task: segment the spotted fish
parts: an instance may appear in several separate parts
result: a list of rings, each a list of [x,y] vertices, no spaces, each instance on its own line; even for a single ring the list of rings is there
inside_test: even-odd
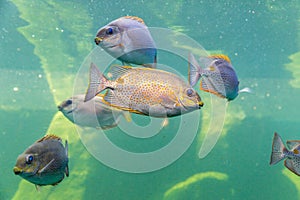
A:
[[[85,97],[85,101],[88,101],[104,90],[107,90],[104,96],[104,101],[109,105],[120,109],[139,114],[148,115],[155,117],[170,117],[175,116],[200,109],[203,105],[200,97],[196,91],[187,83],[178,76],[172,73],[161,70],[148,68],[134,68],[126,66],[113,66],[110,72],[113,76],[112,80],[108,80],[92,62],[90,69],[90,83]]]
[[[297,175],[300,176],[300,140],[290,140],[286,142],[288,147],[288,148],[285,147],[279,134],[275,132],[274,134],[272,147],[272,151],[271,156],[270,165],[273,165],[284,159],[285,159],[284,164],[288,169]]]

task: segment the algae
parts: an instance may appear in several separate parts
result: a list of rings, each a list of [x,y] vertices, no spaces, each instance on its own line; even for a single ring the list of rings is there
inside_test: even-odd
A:
[[[19,10],[21,18],[28,22],[28,25],[23,27],[18,28],[18,31],[24,35],[27,40],[35,46],[34,53],[40,60],[41,66],[44,70],[56,104],[66,98],[66,93],[72,94],[73,84],[75,73],[80,66],[84,58],[92,49],[92,34],[89,34],[92,24],[88,13],[83,5],[78,3],[60,1],[56,2],[51,0],[35,2],[37,1],[12,0]]]
[[[214,179],[220,181],[224,181],[228,179],[228,175],[223,173],[210,171],[212,172],[197,173],[183,181],[176,184],[169,189],[164,193],[164,198],[162,199],[180,199],[180,193],[182,193],[189,190],[189,186],[190,187],[194,184],[199,183],[200,186],[202,181],[205,179]]]
[[[289,58],[291,61],[291,62],[285,65],[286,69],[292,73],[293,79],[290,80],[289,83],[292,87],[296,88],[300,88],[300,56],[300,51],[289,56]]]
[[[300,188],[299,181],[299,177],[297,176],[293,173],[287,169],[283,169],[282,171],[283,175],[287,177],[294,185],[298,193],[298,200],[300,197]]]

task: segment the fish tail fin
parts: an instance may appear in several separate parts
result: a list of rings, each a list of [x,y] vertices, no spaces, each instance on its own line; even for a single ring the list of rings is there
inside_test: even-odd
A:
[[[203,71],[201,67],[200,67],[193,54],[191,53],[189,53],[188,62],[188,70],[189,68],[188,74],[189,82],[192,87],[197,83],[200,78]]]
[[[151,68],[156,69],[157,67],[157,57],[156,52],[153,60],[153,63],[149,63],[143,64],[141,65],[148,68]]]
[[[287,150],[283,143],[281,138],[278,133],[275,132],[274,134],[272,147],[272,151],[271,156],[270,165],[273,165],[277,163],[286,157]]]
[[[150,63],[148,64],[143,64],[142,66],[146,67],[147,68],[151,68],[155,69],[156,67],[156,63]]]
[[[89,80],[89,84],[85,97],[84,102],[86,102],[90,100],[96,96],[96,95],[102,91],[107,88],[106,84],[108,80],[107,79],[100,71],[94,63],[91,63],[90,69]]]
[[[154,60],[152,66],[152,68],[155,68],[153,69],[157,68],[157,56],[155,52]]]
[[[240,90],[239,89],[239,93],[245,92],[248,93],[253,93],[251,89],[247,87],[244,88]]]

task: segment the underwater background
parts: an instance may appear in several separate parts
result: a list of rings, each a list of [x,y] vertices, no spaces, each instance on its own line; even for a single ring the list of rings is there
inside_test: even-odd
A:
[[[300,199],[299,177],[285,168],[282,162],[274,166],[269,165],[273,134],[276,130],[285,141],[289,139],[300,139],[299,108],[300,94],[300,3],[296,0],[280,1],[272,0],[244,2],[235,0],[229,1],[111,1],[21,0],[0,0],[0,69],[1,75],[0,122],[0,174],[0,199],[126,199],[272,199]],[[249,86],[254,93],[250,94],[243,93],[228,105],[223,132],[217,144],[209,155],[203,159],[197,158],[203,135],[200,128],[192,144],[180,158],[170,165],[159,170],[147,173],[127,173],[110,168],[99,161],[88,152],[80,139],[77,128],[57,111],[57,106],[60,102],[73,95],[75,77],[86,56],[95,48],[94,37],[98,29],[113,20],[125,15],[140,16],[149,27],[161,27],[184,33],[199,43],[209,52],[224,53],[230,57],[239,77],[241,88]],[[35,141],[47,133],[53,133],[69,141],[69,160],[70,176],[64,179],[59,185],[42,187],[37,192],[34,185],[14,175],[12,170],[15,164],[17,156]],[[131,145],[137,145],[136,150],[143,150],[145,143],[138,140],[126,141],[118,129],[111,129],[109,137],[119,145],[130,150]],[[174,137],[177,127],[171,120],[159,137],[167,140]],[[187,65],[179,66],[176,61],[167,63],[186,76]],[[209,114],[204,107],[200,110],[202,118],[200,127],[205,127]],[[162,145],[152,142],[147,148],[152,150]],[[200,93],[204,100],[210,96]],[[139,120],[147,120],[143,117],[133,116]]]

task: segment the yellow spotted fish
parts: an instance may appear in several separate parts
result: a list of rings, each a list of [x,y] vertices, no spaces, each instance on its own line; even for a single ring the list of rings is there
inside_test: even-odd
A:
[[[108,80],[92,62],[90,69],[90,83],[85,97],[85,101],[88,101],[104,90],[107,90],[104,96],[104,102],[113,107],[134,113],[156,117],[171,117],[197,110],[203,106],[201,99],[197,92],[187,83],[178,76],[172,73],[161,70],[148,68],[134,68],[126,66],[114,66],[111,68],[112,80]]]

